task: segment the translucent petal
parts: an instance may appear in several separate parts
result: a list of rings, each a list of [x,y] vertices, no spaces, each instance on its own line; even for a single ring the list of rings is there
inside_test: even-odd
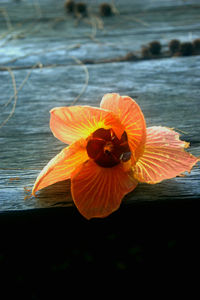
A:
[[[120,96],[119,94],[111,93],[112,94],[107,94],[103,97],[101,102],[100,107],[112,111],[119,119],[124,126],[128,137],[128,142],[132,153],[132,157],[133,163],[135,163],[144,150],[144,146],[146,139],[146,125],[144,117],[142,112],[138,104],[131,98],[127,96]]]
[[[181,174],[186,171],[190,172],[191,168],[196,164],[199,159],[184,150],[189,144],[179,139],[179,134],[171,129],[169,128],[158,126],[147,128],[147,139],[145,149],[143,154],[136,164],[134,171],[134,175],[137,180],[141,182],[145,182],[153,184],[161,181],[167,179],[175,177]]]
[[[126,164],[120,164],[114,167],[110,168],[103,168],[98,166],[93,160],[89,160],[81,165],[72,175],[71,179],[72,185],[71,183],[72,196],[76,206],[82,215],[88,219],[95,217],[106,217],[114,211],[118,209],[124,196],[135,188],[138,182],[133,178],[131,170],[129,164],[129,169],[126,170]]]
[[[52,159],[49,162],[43,169],[36,179],[32,192],[34,195],[36,191],[37,191],[45,187],[53,184],[59,181],[65,180],[69,178],[70,178],[71,174],[77,166],[81,164],[88,159],[88,157],[85,146],[85,141],[82,141],[82,140],[75,143],[70,146],[65,148],[57,155]]]
[[[65,143],[70,144],[82,138],[86,138],[99,128],[103,128],[107,129],[112,128],[120,139],[124,129],[120,122],[111,112],[98,108],[87,106],[72,106],[70,107],[63,107],[55,108],[50,111],[51,115],[50,122],[50,127],[55,137],[56,137]]]

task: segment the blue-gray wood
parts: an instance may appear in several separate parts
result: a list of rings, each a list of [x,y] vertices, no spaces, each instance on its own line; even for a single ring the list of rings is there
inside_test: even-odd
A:
[[[102,96],[108,92],[116,92],[134,97],[143,110],[148,126],[157,125],[172,127],[182,132],[182,139],[191,142],[190,153],[200,156],[200,120],[199,116],[200,106],[200,55],[166,58],[161,55],[152,59],[141,59],[141,47],[156,39],[162,44],[162,53],[166,53],[170,39],[179,39],[183,42],[190,41],[200,37],[199,15],[200,11],[199,0],[178,1],[139,0],[113,1],[113,17],[101,17],[99,13],[99,4],[103,1],[85,1],[88,5],[88,16],[83,18],[67,14],[62,0],[22,1],[5,0],[0,3],[0,145],[0,211],[22,210],[58,205],[73,205],[70,193],[70,182],[61,182],[41,192],[37,198],[29,197],[31,189],[38,174],[45,164],[62,149],[65,145],[54,138],[49,128],[49,111],[52,107],[70,105],[77,99],[76,103],[98,106]],[[131,193],[125,197],[124,203],[155,201],[168,201],[196,199],[200,198],[200,168],[197,164],[189,175],[165,181],[156,185],[141,184]],[[128,52],[134,52],[140,61],[131,61],[125,58]]]

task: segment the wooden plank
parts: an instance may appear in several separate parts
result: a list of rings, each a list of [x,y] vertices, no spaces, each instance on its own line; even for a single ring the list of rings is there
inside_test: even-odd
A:
[[[26,199],[37,175],[44,165],[65,146],[54,138],[49,129],[49,110],[56,106],[70,105],[84,87],[86,80],[86,69],[89,75],[89,80],[86,92],[79,100],[78,104],[98,105],[102,96],[108,92],[118,92],[135,98],[143,110],[147,120],[147,125],[161,125],[175,128],[187,133],[182,134],[182,138],[191,142],[191,151],[195,156],[200,154],[200,123],[199,112],[200,56],[183,57],[148,60],[137,62],[115,62],[83,65],[79,65],[73,57],[83,60],[96,60],[120,57],[133,50],[138,56],[141,44],[146,44],[154,39],[160,40],[165,50],[169,39],[178,37],[182,40],[188,40],[192,32],[192,38],[197,38],[200,32],[198,16],[199,8],[198,1],[189,1],[185,4],[181,1],[145,1],[145,6],[139,1],[132,1],[116,2],[121,14],[103,20],[104,26],[102,30],[98,29],[96,34],[89,37],[95,28],[87,24],[91,19],[81,21],[75,27],[75,19],[65,14],[63,10],[63,1],[54,2],[45,0],[41,6],[42,16],[38,16],[34,2],[14,3],[10,1],[6,1],[1,5],[7,13],[14,29],[11,30],[3,17],[0,22],[4,25],[4,29],[0,31],[2,45],[0,49],[1,56],[0,61],[1,67],[17,68],[13,72],[18,90],[25,79],[29,76],[27,82],[19,92],[14,115],[0,130],[1,157],[0,162],[0,211],[23,210],[58,205],[73,205],[69,190],[69,182],[60,183],[41,192],[39,197]],[[199,165],[193,169],[189,176],[172,179],[153,186],[142,184],[132,193],[126,196],[124,202],[129,203],[152,201],[196,200],[200,198],[199,173]],[[5,103],[14,95],[11,74],[3,69],[0,73],[0,100],[1,106],[0,123],[6,119],[13,107],[14,99],[5,108]],[[95,5],[88,1],[95,13],[99,2]],[[40,67],[36,69],[32,68],[36,63],[40,63]],[[22,27],[18,29],[18,23],[22,23]],[[9,35],[1,36],[10,30]],[[20,34],[24,34],[24,38],[20,39]],[[38,17],[38,24],[34,23]]]
[[[101,1],[97,1],[92,7],[92,11],[93,15],[88,19],[84,19],[76,24],[77,20],[73,16],[67,15],[63,9],[63,1],[56,1],[53,6],[51,1],[44,1],[41,8],[43,15],[41,18],[36,15],[37,11],[32,4],[24,3],[18,4],[11,1],[12,5],[2,5],[7,12],[11,23],[13,22],[14,30],[8,29],[6,32],[7,25],[4,19],[1,19],[5,27],[2,26],[2,35],[8,33],[1,41],[4,47],[0,49],[0,53],[7,54],[0,57],[0,63],[6,65],[22,66],[36,64],[39,60],[42,64],[71,63],[70,55],[74,55],[80,59],[105,59],[122,56],[131,51],[139,51],[142,45],[145,45],[155,39],[159,39],[165,49],[167,44],[171,38],[179,38],[183,41],[198,37],[199,35],[199,5],[198,1],[188,1],[184,3],[181,1],[170,1],[162,2],[146,0],[143,5],[138,1],[127,1],[122,4],[119,0],[119,8],[120,16],[116,15],[111,18],[104,18],[99,20],[99,14],[97,13],[98,5]]]

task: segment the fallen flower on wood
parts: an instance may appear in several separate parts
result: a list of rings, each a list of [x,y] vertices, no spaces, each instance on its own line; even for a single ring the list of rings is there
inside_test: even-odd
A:
[[[150,184],[154,184],[166,179],[172,178],[188,171],[200,160],[183,149],[189,147],[189,143],[180,140],[178,133],[168,127],[155,126],[147,128],[144,116],[138,104],[131,98],[127,96],[120,96],[119,94],[111,93],[104,96],[100,104],[100,108],[85,106],[57,107],[51,110],[50,127],[55,137],[70,146],[65,148],[46,165],[37,178],[32,191],[33,195],[39,190],[60,181],[71,179],[71,191],[74,202],[81,214],[88,219],[95,217],[105,217],[118,209],[124,196],[136,188],[138,182],[145,182]]]

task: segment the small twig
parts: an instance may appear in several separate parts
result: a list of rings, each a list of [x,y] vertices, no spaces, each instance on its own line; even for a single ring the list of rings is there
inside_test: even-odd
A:
[[[47,50],[43,50],[36,52],[31,52],[26,54],[22,56],[17,57],[5,62],[4,65],[12,63],[17,61],[18,60],[26,58],[30,56],[36,56],[42,54],[50,53],[55,51],[64,50],[71,50],[75,49],[80,48],[80,44],[73,44],[75,45],[67,46],[69,47],[64,46],[51,49]]]
[[[111,6],[112,4],[112,11],[115,13],[113,14],[118,14],[119,16],[120,13],[115,4],[115,1],[114,0],[110,1],[112,2]]]
[[[54,64],[44,65],[40,63],[37,63],[35,67],[35,69],[38,68],[50,68],[57,67],[66,66],[66,64]],[[33,67],[32,65],[29,65],[25,66],[15,66],[9,68],[12,70],[23,70],[32,69]],[[2,66],[1,68],[0,66],[0,71],[7,71],[7,67],[6,66]]]
[[[100,30],[104,30],[104,23],[102,19],[103,18],[101,18],[97,16],[95,16],[96,21],[98,29]]]
[[[38,0],[34,0],[34,5],[36,12],[40,19],[42,16],[42,11],[39,3]]]
[[[90,21],[92,30],[91,35],[90,34],[91,39],[94,39],[96,35],[97,31],[97,26],[96,21],[94,17],[90,17]]]
[[[99,41],[96,37],[97,31],[97,27],[102,30],[102,26],[101,28],[99,27],[103,24],[100,25],[100,21],[96,16],[92,15],[88,18],[90,19],[84,20],[85,23],[90,25],[91,27],[91,34],[87,35],[91,40],[99,44],[101,44],[103,43]]]
[[[0,36],[0,40],[4,39],[6,37],[13,32],[13,29],[9,29],[9,30],[3,32]],[[22,26],[18,24],[18,25],[15,26]],[[1,44],[0,46],[2,46]]]
[[[175,130],[186,135],[190,134],[189,133],[180,129],[176,128],[174,128]]]
[[[5,46],[10,40],[13,40],[27,36],[26,37],[31,33],[36,32],[40,29],[37,29],[38,25],[38,20],[34,21],[29,27],[25,27],[27,28],[22,30],[18,32],[12,28],[7,32],[3,34],[0,38],[1,39],[6,38],[2,44],[0,46],[1,47]],[[20,26],[23,24],[18,25]]]
[[[9,73],[11,77],[14,91],[14,103],[11,111],[9,115],[0,125],[0,129],[7,123],[14,113],[17,101],[17,94],[16,83],[14,74],[10,68],[8,66],[7,70]]]
[[[29,72],[28,73],[26,77],[25,78],[16,92],[18,94],[19,92],[23,87],[30,76],[33,69],[34,69],[38,66],[38,62],[37,64],[33,66],[31,71]],[[13,94],[9,99],[4,105],[3,108],[7,107],[9,103],[13,100],[14,96]],[[11,71],[11,68],[10,69]]]
[[[72,105],[74,105],[84,93],[88,85],[89,79],[89,74],[88,70],[86,66],[82,61],[77,58],[73,56],[70,56],[77,64],[81,65],[84,70],[86,76],[85,77],[85,83],[78,96],[73,100]]]
[[[51,30],[54,26],[63,21],[66,21],[66,17],[58,17],[54,19],[48,26]]]
[[[132,17],[132,20],[143,25],[147,27],[149,27],[149,24],[138,18]]]
[[[0,7],[0,11],[3,16],[5,19],[7,26],[8,30],[13,30],[13,26],[12,25],[8,14],[6,10],[7,9],[1,8]]]
[[[10,73],[12,80],[14,91],[14,95],[10,97],[8,101],[4,104],[3,108],[7,106],[13,99],[14,97],[14,103],[11,111],[9,115],[0,125],[0,129],[6,124],[13,115],[16,107],[18,95],[19,92],[24,86],[31,74],[33,70],[34,69],[39,65],[41,64],[37,63],[32,67],[31,71],[29,71],[25,78],[18,89],[17,91],[16,87],[16,83],[15,79],[14,74],[11,69],[12,68],[7,67],[7,71]]]

